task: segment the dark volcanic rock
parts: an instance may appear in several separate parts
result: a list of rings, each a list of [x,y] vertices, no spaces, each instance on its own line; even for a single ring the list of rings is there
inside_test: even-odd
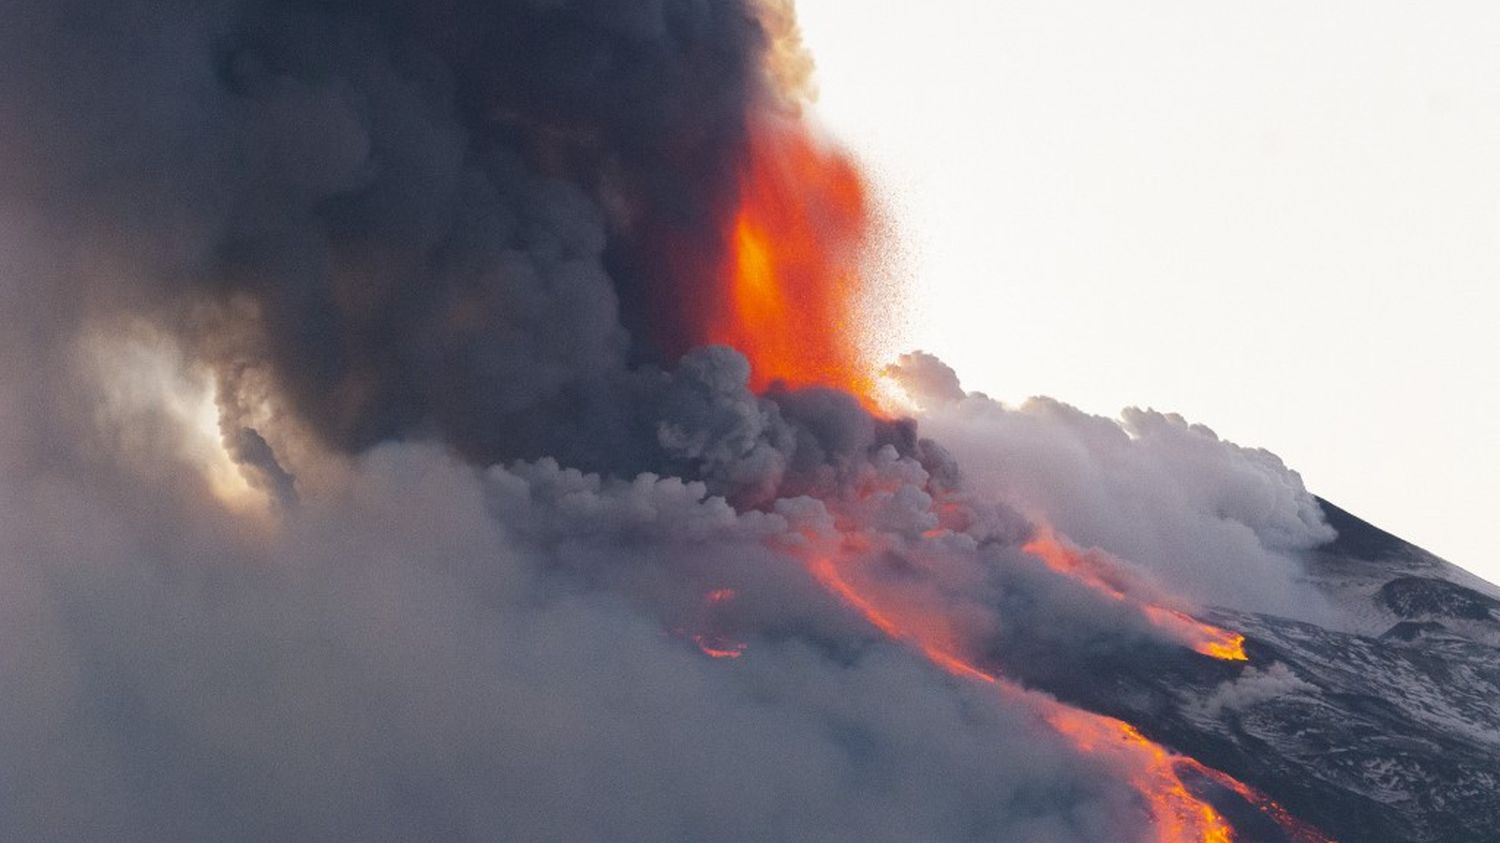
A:
[[[1440,579],[1425,577],[1399,577],[1388,582],[1380,588],[1376,596],[1377,601],[1392,612],[1407,618],[1422,618],[1431,617],[1473,620],[1491,620],[1500,610],[1500,600],[1495,600],[1466,587]]]
[[[1384,639],[1404,641],[1409,642],[1428,635],[1445,633],[1447,629],[1443,624],[1433,621],[1402,621],[1393,626],[1380,637]]]
[[[1317,498],[1326,520],[1337,533],[1337,537],[1322,549],[1327,552],[1362,560],[1372,561],[1399,555],[1413,547],[1402,539],[1363,520],[1321,498]]]

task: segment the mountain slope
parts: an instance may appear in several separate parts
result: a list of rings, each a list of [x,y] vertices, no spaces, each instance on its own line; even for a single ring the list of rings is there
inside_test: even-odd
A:
[[[1482,843],[1500,840],[1500,597],[1488,583],[1323,501],[1319,501],[1340,537],[1309,555],[1307,582],[1333,605],[1336,619],[1323,626],[1260,614],[1214,610],[1209,619],[1245,633],[1250,663],[1232,666],[1168,648],[1140,646],[1123,659],[1116,653],[1070,671],[1027,677],[1068,701],[1136,723],[1150,736],[1259,787],[1297,815],[1346,843]]]

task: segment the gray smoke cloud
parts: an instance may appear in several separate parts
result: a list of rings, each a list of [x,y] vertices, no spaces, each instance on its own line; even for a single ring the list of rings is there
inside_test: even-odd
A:
[[[649,476],[613,482],[545,462],[479,471],[430,446],[391,444],[348,464],[340,491],[306,499],[267,533],[190,494],[175,495],[128,472],[86,484],[50,475],[0,484],[0,562],[7,585],[0,620],[0,667],[13,690],[0,704],[1,829],[13,839],[850,839],[1102,839],[1135,822],[1133,794],[1106,769],[1076,756],[1024,710],[1004,705],[985,690],[949,680],[896,644],[880,641],[765,540],[827,515],[809,498],[780,512],[736,512],[699,484]],[[748,647],[733,663],[706,659],[683,635],[706,620],[700,600],[709,588],[737,589],[720,622]]]
[[[1011,408],[978,393],[965,393],[953,371],[929,354],[905,354],[888,372],[922,407],[923,430],[943,442],[964,469],[965,482],[973,491],[1011,502],[1023,511],[1045,519],[1080,544],[1102,548],[1152,572],[1174,590],[1200,603],[1323,620],[1330,611],[1296,581],[1304,570],[1297,554],[1327,543],[1336,536],[1298,474],[1270,452],[1223,441],[1208,428],[1171,414],[1128,407],[1118,420],[1093,416],[1052,398],[1038,397]]]
[[[1149,819],[1119,771],[1070,747],[1028,708],[946,674],[869,624],[809,575],[807,558],[829,543],[861,556],[867,584],[946,621],[955,646],[992,670],[1014,662],[1027,675],[1131,649],[1182,653],[1128,607],[1052,574],[1019,548],[1029,535],[1027,483],[1048,472],[1021,464],[1015,486],[973,470],[989,436],[985,420],[924,440],[912,421],[877,419],[836,390],[749,392],[744,357],[713,347],[668,361],[648,348],[684,291],[646,271],[654,231],[705,224],[724,196],[747,110],[762,106],[757,66],[766,42],[749,4],[730,0],[437,2],[16,2],[0,13],[0,500],[0,836],[32,840],[788,839],[1097,841],[1145,839]],[[1260,475],[1162,421],[1161,446],[1101,473],[1115,503],[1133,471],[1157,477],[1194,465],[1207,494],[1220,470],[1248,489]],[[1271,494],[1260,512],[1243,493],[1216,499],[1260,545],[1292,549],[1305,538]],[[1049,512],[1067,532],[1147,566],[1158,561],[1116,534]],[[744,649],[737,658],[709,659],[701,643]],[[1186,498],[1142,502],[1139,518]]]

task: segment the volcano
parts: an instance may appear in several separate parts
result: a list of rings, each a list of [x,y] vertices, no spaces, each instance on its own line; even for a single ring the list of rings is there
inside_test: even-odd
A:
[[[1012,406],[963,389],[957,373],[921,351],[879,360],[870,337],[898,305],[870,265],[883,216],[855,158],[819,129],[805,102],[809,66],[790,3],[773,0],[379,0],[232,0],[165,10],[157,0],[0,5],[0,458],[0,838],[44,841],[777,840],[1206,843],[1496,840],[1500,593],[1314,496],[1281,459],[1170,413],[1133,408],[1106,419],[1045,397]]]

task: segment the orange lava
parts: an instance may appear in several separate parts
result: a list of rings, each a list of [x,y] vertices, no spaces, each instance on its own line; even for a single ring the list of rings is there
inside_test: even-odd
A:
[[[682,627],[673,628],[672,635],[690,640],[703,654],[716,659],[735,659],[743,655],[747,648],[746,644],[731,637],[716,624],[715,610],[726,605],[736,598],[738,592],[732,588],[716,588],[705,593],[698,611],[689,626],[700,630],[690,634]]]
[[[746,646],[743,642],[726,642],[714,636],[706,634],[696,634],[690,638],[705,655],[715,659],[738,658],[744,653]]]
[[[809,572],[821,585],[859,613],[876,629],[893,639],[912,646],[937,667],[951,675],[992,686],[1007,699],[1030,706],[1042,719],[1083,753],[1107,758],[1114,767],[1124,771],[1133,789],[1143,798],[1150,815],[1154,843],[1234,843],[1236,836],[1230,823],[1212,804],[1194,794],[1184,781],[1183,772],[1190,772],[1231,791],[1259,809],[1298,843],[1333,843],[1325,836],[1294,818],[1273,800],[1230,776],[1152,742],[1131,725],[1117,719],[1066,706],[1052,698],[1026,691],[1020,685],[971,664],[954,650],[950,632],[942,622],[929,622],[906,627],[893,617],[910,607],[881,607],[850,583],[831,558],[823,557],[809,562]]]
[[[788,117],[754,117],[740,179],[739,201],[726,233],[727,251],[706,340],[738,348],[752,363],[751,387],[760,392],[778,380],[791,387],[822,386],[840,388],[869,402],[875,371],[862,352],[856,311],[861,284],[860,265],[870,224],[870,200],[858,168],[845,153],[821,143],[801,120]]]
[[[831,559],[823,558],[812,562],[809,571],[819,583],[858,611],[870,623],[883,633],[894,639],[906,641],[917,647],[930,661],[949,673],[991,683],[997,682],[996,677],[973,666],[955,656],[942,644],[932,641],[930,636],[916,636],[906,630],[884,612],[878,609],[866,598],[855,590],[840,574]]]
[[[1115,600],[1135,604],[1150,622],[1197,652],[1225,661],[1247,661],[1243,635],[1200,621],[1181,611],[1141,600],[1130,595],[1120,580],[1125,575],[1119,571],[1111,571],[1100,553],[1083,551],[1057,536],[1048,528],[1042,527],[1023,549],[1044,562],[1049,569],[1074,579]]]

